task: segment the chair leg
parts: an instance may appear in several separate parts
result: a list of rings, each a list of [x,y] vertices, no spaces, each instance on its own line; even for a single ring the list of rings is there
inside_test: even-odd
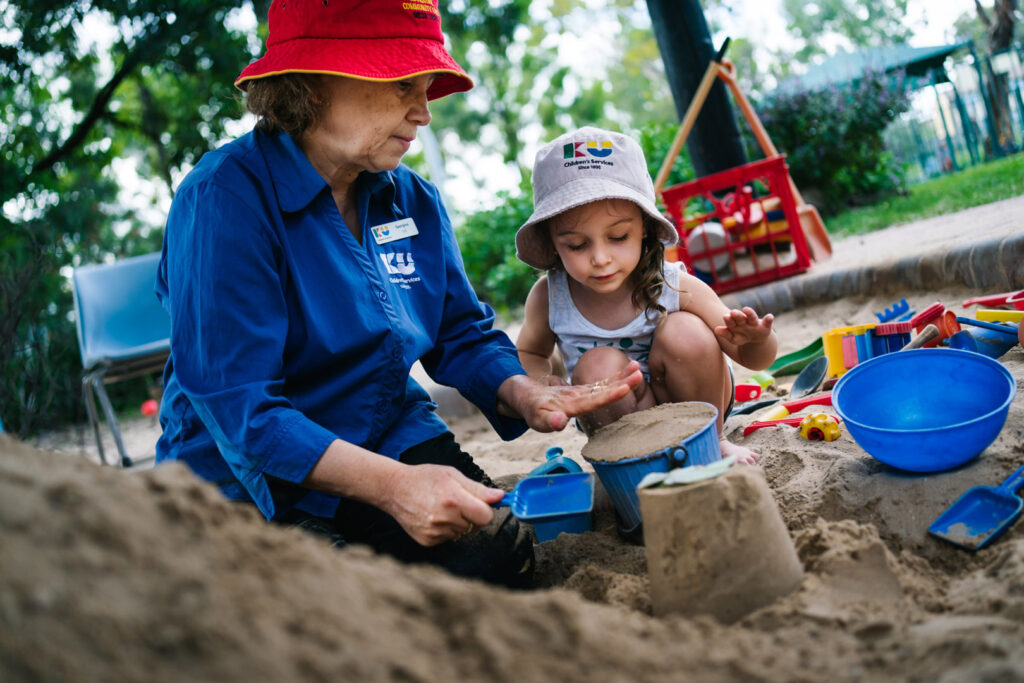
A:
[[[93,389],[93,375],[84,376],[82,383],[83,397],[89,422],[94,434],[98,450],[101,465],[108,465],[103,446],[98,417],[95,405],[95,395]]]
[[[132,460],[127,456],[124,446],[117,418],[103,384],[101,377],[94,377],[93,382],[93,388],[97,395],[108,422],[119,454],[122,467],[131,467],[133,464]]]
[[[88,415],[96,440],[101,464],[107,465],[112,464],[107,461],[101,437],[99,421],[95,405],[95,399],[98,399],[112,433],[120,458],[121,467],[131,467],[134,463],[126,454],[117,418],[104,386],[102,372],[94,372],[86,375],[83,379],[83,397]]]

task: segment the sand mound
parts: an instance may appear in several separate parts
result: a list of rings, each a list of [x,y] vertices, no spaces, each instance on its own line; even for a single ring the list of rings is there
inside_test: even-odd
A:
[[[969,486],[997,484],[1024,460],[1024,399],[1021,393],[999,438],[983,455],[958,470],[932,475],[911,475],[880,465],[845,435],[833,442],[803,442],[792,428],[761,429],[744,440],[741,428],[756,416],[726,421],[729,435],[763,453],[763,470],[805,572],[798,589],[725,627],[709,617],[652,617],[645,550],[620,539],[606,493],[598,490],[592,531],[538,545],[538,590],[518,594],[459,579],[429,568],[403,566],[357,547],[338,551],[299,531],[267,525],[251,509],[224,501],[215,490],[176,465],[145,472],[125,472],[30,448],[0,434],[0,681],[61,680],[283,680],[700,681],[770,680],[971,681],[1024,680],[1024,523],[1019,523],[993,545],[973,555],[927,536],[926,526]],[[505,445],[483,432],[475,419],[456,426],[462,444],[489,470],[498,457],[507,459],[503,479],[511,481],[541,461],[545,447],[557,444],[577,459],[584,440],[578,434],[532,435]],[[789,325],[785,352],[811,340],[799,330],[852,323],[889,303],[875,299],[808,311]],[[1024,353],[1017,347],[1002,360],[1022,385]]]

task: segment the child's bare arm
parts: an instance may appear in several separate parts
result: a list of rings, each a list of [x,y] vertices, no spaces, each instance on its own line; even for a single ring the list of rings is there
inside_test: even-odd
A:
[[[738,363],[749,369],[757,370],[766,368],[774,361],[777,351],[777,338],[772,328],[774,316],[768,313],[764,318],[759,318],[754,310],[746,306],[743,310],[730,310],[707,284],[692,275],[685,274],[680,277],[680,309],[689,311],[701,318],[715,334],[723,351]]]
[[[535,379],[551,374],[552,370],[551,358],[554,350],[556,340],[548,322],[548,290],[546,277],[542,277],[534,284],[527,298],[524,309],[524,321],[516,341],[516,345],[520,361],[529,376]]]

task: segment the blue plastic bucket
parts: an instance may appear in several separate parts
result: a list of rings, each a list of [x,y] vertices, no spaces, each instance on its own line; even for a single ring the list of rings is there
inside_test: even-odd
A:
[[[583,533],[591,530],[592,526],[590,513],[581,513],[550,521],[537,521],[532,524],[538,542],[552,540],[562,533]],[[548,449],[545,454],[546,462],[531,470],[528,476],[540,476],[549,474],[576,473],[583,471],[580,465],[570,458],[564,456],[562,447],[555,446]]]
[[[715,413],[706,425],[680,443],[641,457],[615,461],[597,461],[589,460],[612,501],[617,514],[620,531],[629,536],[637,535],[642,519],[636,486],[650,472],[667,472],[672,469],[694,465],[706,465],[722,459],[721,450],[716,428],[717,408]]]

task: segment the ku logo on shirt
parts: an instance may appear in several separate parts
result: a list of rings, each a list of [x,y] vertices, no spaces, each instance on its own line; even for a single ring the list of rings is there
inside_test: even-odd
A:
[[[408,252],[399,252],[395,253],[383,253],[379,255],[383,262],[386,272],[391,275],[411,276],[415,271],[415,265],[413,259],[412,254]]]

